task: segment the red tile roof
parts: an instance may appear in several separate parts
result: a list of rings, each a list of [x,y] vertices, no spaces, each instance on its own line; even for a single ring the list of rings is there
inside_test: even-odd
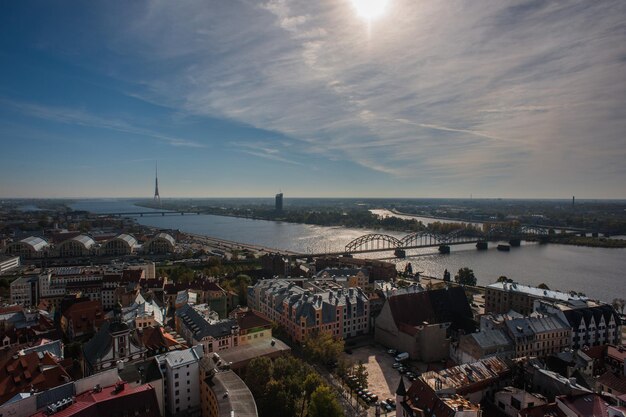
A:
[[[31,352],[25,355],[11,356],[0,368],[0,403],[4,402],[21,392],[28,392],[32,388],[39,391],[55,387],[71,380],[70,376],[60,364],[59,359],[48,352],[44,352],[40,359],[39,352]]]
[[[67,308],[62,314],[65,318],[71,322],[72,329],[75,334],[89,331],[100,326],[104,320],[102,305],[99,300],[94,300],[90,301],[85,301],[74,304]]]
[[[560,401],[568,408],[574,412],[577,416],[603,417],[608,415],[607,404],[605,400],[602,396],[595,394],[580,394],[582,395],[557,397],[557,402]]]
[[[620,362],[622,362],[626,361],[626,348],[622,346],[617,347],[613,346],[608,346],[607,352],[607,356],[608,356]]]
[[[607,371],[598,378],[597,382],[610,388],[611,388],[614,394],[619,395],[626,394],[626,376],[616,374],[611,371]]]
[[[53,414],[56,417],[94,417],[107,416],[111,417],[124,416],[151,417],[158,417],[160,416],[155,389],[149,384],[132,388],[124,383],[119,383],[112,386],[102,388],[100,392],[93,390],[88,391],[77,396],[74,403],[70,406]],[[32,417],[48,417],[44,410],[33,415]]]
[[[251,311],[247,311],[237,314],[237,320],[238,324],[241,330],[246,330],[261,327],[265,327],[273,325],[271,322]]]

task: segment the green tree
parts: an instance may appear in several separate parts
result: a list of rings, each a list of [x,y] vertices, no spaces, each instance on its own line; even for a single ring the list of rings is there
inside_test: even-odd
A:
[[[510,283],[514,281],[505,276],[500,276],[497,281],[498,283],[502,282],[506,283]]]
[[[344,342],[342,339],[336,338],[329,332],[315,332],[304,339],[303,344],[305,357],[312,361],[324,364],[331,362],[336,362],[344,348]]]
[[[272,377],[273,373],[273,368],[271,360],[266,357],[258,357],[260,358],[255,358],[250,361],[246,369],[245,376],[245,381],[251,392],[255,398],[261,398],[265,392],[265,386]]]
[[[544,283],[542,283],[538,285],[537,288],[545,290],[550,290],[550,288]]]
[[[360,359],[358,363],[355,367],[354,372],[354,376],[355,376],[358,383],[363,387],[367,387],[368,385],[368,373],[362,361]]]
[[[626,304],[626,300],[625,300],[622,298],[616,298],[612,300],[612,305],[615,309],[617,311],[620,313],[622,313]]]
[[[343,411],[338,402],[334,394],[328,386],[324,385],[320,385],[312,394],[308,409],[308,417],[343,417],[344,415]]]
[[[477,280],[474,274],[473,270],[467,267],[463,267],[465,268],[460,268],[458,272],[455,276],[455,281],[461,285],[476,286]]]

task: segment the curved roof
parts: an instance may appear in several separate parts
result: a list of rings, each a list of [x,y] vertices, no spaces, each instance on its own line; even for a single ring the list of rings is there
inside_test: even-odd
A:
[[[79,235],[64,241],[59,245],[67,244],[65,243],[72,242],[76,242],[82,245],[85,249],[89,249],[94,245],[97,243],[90,236],[86,235]]]
[[[130,248],[134,248],[138,243],[137,239],[133,236],[129,234],[121,234],[108,241],[107,243],[115,240],[121,240],[125,242]]]
[[[33,250],[38,251],[42,250],[43,249],[49,245],[47,241],[39,237],[33,236],[31,236],[21,240],[20,243],[22,243],[30,246]]]
[[[154,236],[151,240],[159,239],[164,239],[168,241],[174,246],[175,246],[176,242],[174,238],[169,234],[167,233],[161,232]]]

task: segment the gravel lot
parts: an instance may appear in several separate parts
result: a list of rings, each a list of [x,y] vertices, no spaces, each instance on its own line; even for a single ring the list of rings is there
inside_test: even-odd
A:
[[[367,347],[352,348],[353,354],[344,354],[346,359],[350,360],[357,364],[360,359],[368,370],[368,389],[379,397],[379,401],[390,397],[395,400],[395,392],[400,380],[400,375],[398,371],[392,368],[395,359],[390,355],[386,353],[386,349],[382,347],[365,346]],[[387,414],[388,416],[395,415],[395,411]],[[405,378],[405,384],[409,384],[409,380]],[[369,409],[374,411],[374,406]]]

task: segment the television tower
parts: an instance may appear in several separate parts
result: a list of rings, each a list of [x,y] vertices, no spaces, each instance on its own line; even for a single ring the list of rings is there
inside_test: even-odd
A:
[[[161,203],[158,187],[158,162],[156,162],[155,165],[155,183],[154,200],[156,203],[157,201],[160,207]]]

